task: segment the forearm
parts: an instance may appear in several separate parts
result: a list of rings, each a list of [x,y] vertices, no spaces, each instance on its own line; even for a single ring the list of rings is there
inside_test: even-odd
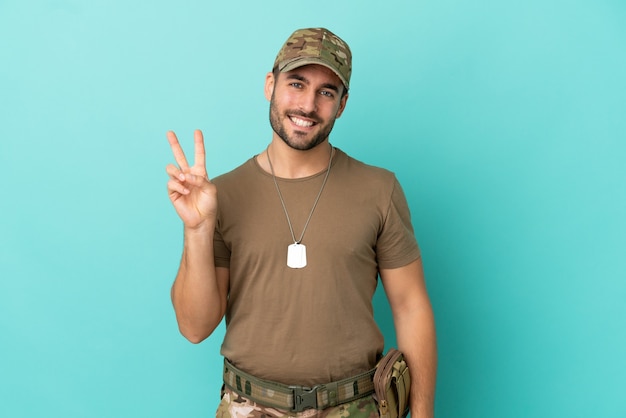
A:
[[[434,414],[434,399],[436,379],[437,361],[436,335],[433,315],[431,307],[428,303],[426,306],[416,307],[402,315],[402,320],[396,321],[398,348],[403,353],[409,367],[411,378],[410,408],[412,418],[432,418]]]
[[[172,288],[172,299],[180,331],[188,339],[192,342],[197,343],[208,337],[221,321],[225,311],[225,294],[218,281],[213,256],[213,224],[203,228],[195,229],[185,228],[184,239],[184,247],[179,270]]]

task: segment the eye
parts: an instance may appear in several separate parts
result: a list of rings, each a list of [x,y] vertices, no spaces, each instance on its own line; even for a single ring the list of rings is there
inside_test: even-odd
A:
[[[290,86],[295,88],[300,89],[302,88],[302,84],[298,82],[293,82],[289,84]]]
[[[334,97],[333,91],[323,90],[319,93],[322,95],[327,97],[332,98]]]

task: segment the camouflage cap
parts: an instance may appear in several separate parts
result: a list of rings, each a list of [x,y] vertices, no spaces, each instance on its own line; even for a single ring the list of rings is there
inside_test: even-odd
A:
[[[348,90],[351,73],[351,52],[347,44],[340,38],[327,29],[323,28],[310,28],[296,30],[287,40],[279,52],[275,60],[274,67],[283,73],[305,65],[312,64],[317,64],[322,65],[332,70],[342,81],[346,89]]]

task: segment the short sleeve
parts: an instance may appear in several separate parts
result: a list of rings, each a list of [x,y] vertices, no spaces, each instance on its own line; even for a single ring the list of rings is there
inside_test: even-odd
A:
[[[397,179],[395,179],[391,196],[389,200],[387,212],[382,228],[377,240],[376,250],[379,269],[387,269],[398,268],[407,265],[421,257],[420,250],[416,239],[411,221],[410,211],[403,191]]]
[[[216,267],[223,267],[230,268],[230,259],[231,253],[229,249],[224,241],[223,237],[219,229],[219,220],[218,225],[215,230],[214,235],[214,261]]]

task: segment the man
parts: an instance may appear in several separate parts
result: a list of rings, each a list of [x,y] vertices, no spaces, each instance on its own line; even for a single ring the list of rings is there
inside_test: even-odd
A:
[[[172,288],[172,298],[181,334],[195,344],[207,338],[226,315],[226,333],[221,351],[225,358],[223,398],[218,410],[218,416],[377,416],[377,409],[371,394],[371,373],[384,348],[383,336],[374,321],[372,299],[379,274],[392,309],[399,350],[403,352],[412,376],[410,407],[414,418],[432,417],[436,367],[436,347],[433,315],[425,286],[419,248],[414,237],[406,200],[393,173],[363,164],[330,145],[328,135],[346,107],[351,70],[351,53],[346,43],[325,28],[296,30],[282,47],[265,82],[265,94],[270,103],[270,120],[273,132],[269,147],[233,171],[210,181],[205,168],[205,153],[202,132],[195,131],[195,163],[190,167],[174,133],[167,133],[178,166],[167,165],[169,196],[184,225],[184,246],[180,268]]]

